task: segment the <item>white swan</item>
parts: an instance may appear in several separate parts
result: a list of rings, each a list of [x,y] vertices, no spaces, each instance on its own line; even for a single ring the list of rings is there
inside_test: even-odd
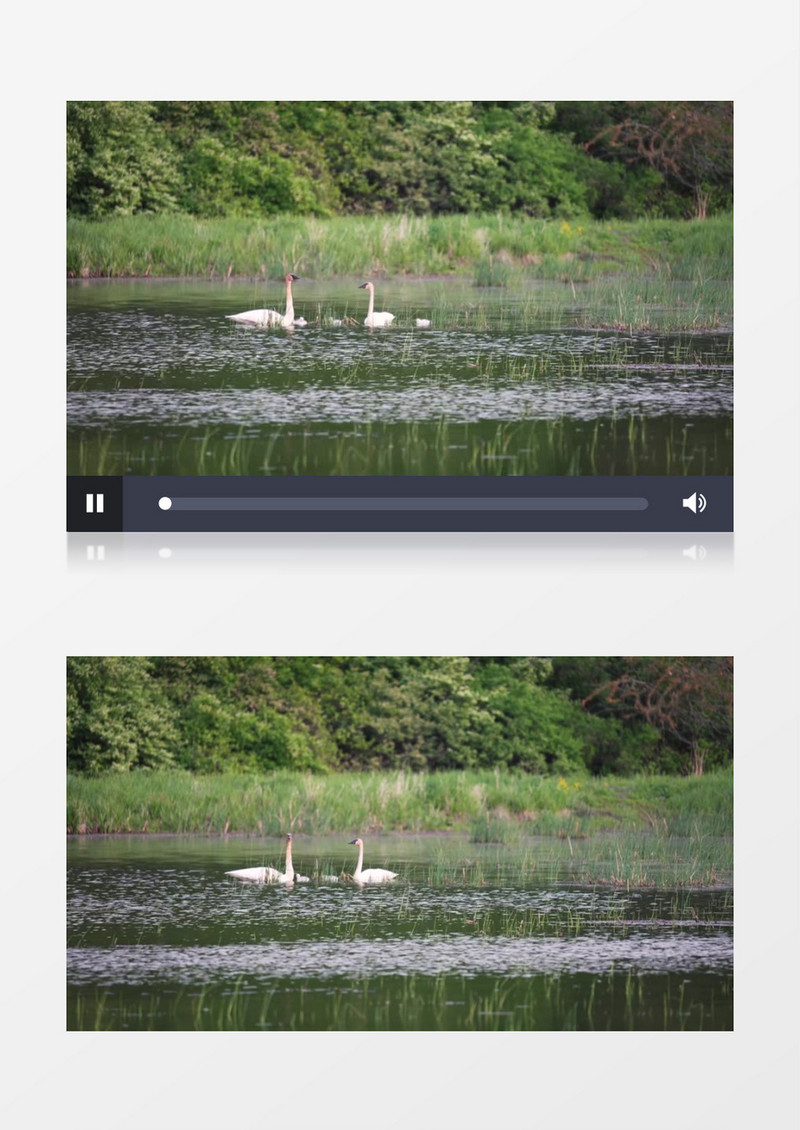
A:
[[[362,870],[363,858],[363,842],[359,837],[348,843],[358,846],[359,852],[357,866],[352,877],[354,882],[361,884],[383,883],[397,878],[397,874],[386,869],[374,868]]]
[[[422,318],[417,318],[415,321],[415,326],[418,328],[425,328],[431,326],[431,320]]]
[[[388,326],[394,319],[394,314],[383,312],[374,313],[374,284],[371,282],[366,282],[360,285],[358,289],[368,289],[369,293],[369,303],[367,316],[364,321],[364,325],[371,327]]]
[[[298,281],[299,277],[293,274],[287,274],[285,278],[286,288],[286,310],[284,314],[272,309],[256,309],[233,315],[227,315],[226,318],[240,324],[259,327],[280,326],[287,328],[307,325],[306,319],[301,318],[295,319],[292,294],[292,281]]]
[[[291,884],[295,881],[302,882],[309,882],[308,877],[296,875],[293,867],[292,856],[292,833],[286,835],[285,871],[282,873],[271,867],[249,868],[225,872],[226,874],[239,879],[272,883]]]

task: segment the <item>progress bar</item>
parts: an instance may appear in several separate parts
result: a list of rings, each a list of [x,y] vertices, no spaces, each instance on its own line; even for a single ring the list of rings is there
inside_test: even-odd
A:
[[[245,511],[461,511],[642,511],[648,508],[648,499],[644,497],[474,497],[456,496],[434,497],[417,496],[345,497],[340,496],[316,497],[300,496],[278,497],[175,497],[163,496],[157,500],[160,510],[222,512]]]

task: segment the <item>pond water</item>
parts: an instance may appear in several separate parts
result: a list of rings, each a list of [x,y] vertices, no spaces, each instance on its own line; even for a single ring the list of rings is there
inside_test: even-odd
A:
[[[385,330],[364,328],[365,294],[353,281],[295,283],[295,312],[310,324],[294,330],[261,330],[234,325],[224,315],[266,306],[283,310],[283,290],[276,283],[96,280],[68,284],[68,472],[72,474],[732,474],[732,333],[617,332],[590,327],[613,319],[613,310],[553,282],[519,291],[471,286],[462,281],[409,280],[380,283],[376,305],[395,312],[395,322]],[[418,315],[432,320],[430,328],[415,328]]]
[[[540,1030],[732,1030],[733,954],[732,890],[630,890],[577,884],[565,863],[554,864],[548,842],[533,840],[522,848],[473,843],[452,835],[373,837],[366,840],[366,866],[385,866],[400,874],[392,884],[359,888],[343,877],[356,861],[346,837],[295,839],[294,867],[312,881],[288,887],[238,881],[225,875],[227,869],[283,863],[277,841],[188,837],[72,837],[68,845],[67,969],[69,1029]]]

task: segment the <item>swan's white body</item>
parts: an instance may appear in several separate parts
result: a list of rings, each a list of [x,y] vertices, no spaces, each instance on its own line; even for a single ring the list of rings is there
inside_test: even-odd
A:
[[[394,315],[386,312],[374,312],[374,285],[371,281],[360,285],[358,289],[368,289],[369,293],[369,303],[367,316],[364,321],[364,325],[370,327],[375,327],[388,326],[394,319]]]
[[[374,868],[362,870],[363,860],[363,842],[359,837],[353,841],[350,841],[351,844],[358,846],[359,851],[357,867],[353,873],[353,881],[359,884],[370,884],[387,882],[396,879],[398,874],[385,869]]]
[[[245,881],[262,882],[278,882],[282,874],[275,869],[270,867],[255,867],[229,871],[225,874]]]
[[[292,834],[288,833],[286,839],[286,848],[285,869],[283,873],[271,867],[263,867],[249,868],[226,872],[226,874],[239,879],[260,882],[291,884],[295,882],[309,882],[308,877],[297,875],[294,870],[292,860]]]
[[[294,314],[292,291],[292,281],[298,281],[298,276],[288,273],[285,277],[286,291],[286,309],[284,314],[272,309],[256,309],[225,317],[242,325],[261,327],[281,326],[285,328],[308,325],[304,318],[295,319]]]
[[[418,328],[425,328],[431,326],[431,322],[429,319],[417,318],[415,321],[415,326]]]

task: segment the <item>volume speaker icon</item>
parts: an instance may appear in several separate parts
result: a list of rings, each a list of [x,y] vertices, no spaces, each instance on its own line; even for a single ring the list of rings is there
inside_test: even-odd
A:
[[[691,509],[695,513],[702,513],[705,509],[707,504],[705,496],[696,492],[690,496],[682,500],[683,507]]]

